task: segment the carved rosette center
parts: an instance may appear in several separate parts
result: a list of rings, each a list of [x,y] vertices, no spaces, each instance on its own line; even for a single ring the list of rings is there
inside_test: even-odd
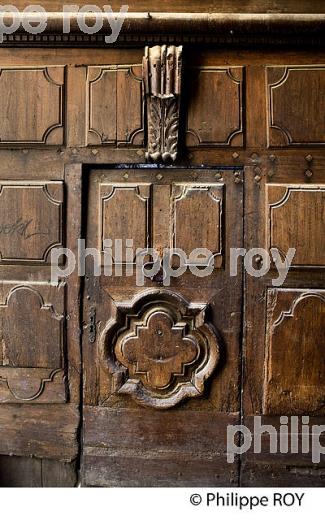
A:
[[[148,160],[155,162],[174,162],[177,156],[178,146],[179,121],[182,65],[182,47],[168,46],[164,45],[162,46],[146,47],[143,62],[143,74],[147,107],[147,118],[148,150],[146,156]]]

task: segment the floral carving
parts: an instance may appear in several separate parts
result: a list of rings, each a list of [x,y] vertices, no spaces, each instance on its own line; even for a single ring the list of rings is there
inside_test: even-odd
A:
[[[113,392],[123,394],[129,394],[142,404],[158,408],[168,408],[175,405],[186,397],[195,397],[203,394],[205,380],[210,376],[217,364],[219,357],[219,344],[214,328],[206,323],[204,317],[205,305],[190,306],[182,297],[168,291],[150,291],[129,305],[121,305],[116,308],[116,315],[107,325],[101,337],[102,362],[113,377]]]
[[[147,105],[148,129],[148,146],[147,159],[155,162],[164,161],[162,162],[175,161],[177,156],[179,124],[180,96],[181,86],[182,51],[182,47],[168,46],[164,45],[151,48],[146,48],[145,56],[143,62],[143,72]]]

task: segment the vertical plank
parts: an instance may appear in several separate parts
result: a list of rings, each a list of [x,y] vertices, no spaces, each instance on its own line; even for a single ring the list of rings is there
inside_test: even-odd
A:
[[[67,115],[66,142],[67,147],[82,147],[86,146],[86,82],[87,68],[84,66],[69,66],[67,70],[67,107],[66,105]]]
[[[80,397],[81,352],[81,334],[80,311],[81,298],[80,289],[80,279],[76,268],[68,278],[67,305],[67,345],[69,364],[70,400],[79,405]],[[82,164],[70,164],[65,166],[65,176],[67,195],[67,223],[66,227],[67,239],[67,246],[78,259],[78,239],[81,238],[82,220],[81,204],[82,198]]]
[[[76,463],[66,463],[53,460],[24,457],[10,456],[0,455],[0,487],[39,487],[75,487],[78,481],[77,476]]]
[[[42,459],[42,487],[63,487],[65,488],[74,487],[78,484],[77,466],[76,462],[69,463],[65,463],[58,461]]]
[[[245,105],[246,117],[246,144],[247,148],[266,148],[266,107],[265,84],[265,69],[264,65],[255,65],[253,66],[247,66],[246,73],[246,101]]]
[[[171,228],[170,217],[170,199],[171,189],[170,185],[160,185],[158,184],[153,186],[153,204],[152,227],[153,248],[162,256],[163,254],[163,249],[170,247],[171,243],[170,228]]]

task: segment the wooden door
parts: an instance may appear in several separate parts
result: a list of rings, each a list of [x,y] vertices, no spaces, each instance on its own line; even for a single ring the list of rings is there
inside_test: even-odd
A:
[[[84,311],[83,370],[84,376],[82,477],[84,485],[117,486],[177,486],[238,485],[238,463],[228,464],[226,460],[226,425],[239,423],[240,398],[242,278],[240,266],[236,277],[229,277],[230,248],[241,247],[243,238],[242,173],[240,169],[183,169],[146,167],[142,169],[94,169],[89,173],[86,236],[86,246],[101,251],[103,261],[104,240],[112,239],[113,276],[94,276],[92,256],[87,258],[84,292]],[[185,274],[170,279],[170,285],[166,286],[161,271],[151,278],[146,278],[142,287],[137,286],[136,274],[132,274],[134,255],[124,253],[118,257],[118,250],[114,245],[116,239],[134,241],[134,248],[153,247],[161,256],[166,248],[181,248],[190,260]],[[190,251],[204,247],[211,251],[215,268],[210,276],[200,277],[194,273],[205,268],[201,256],[195,260]]]

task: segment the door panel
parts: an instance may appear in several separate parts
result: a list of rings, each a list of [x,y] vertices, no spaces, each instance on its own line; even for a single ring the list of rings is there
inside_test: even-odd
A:
[[[240,266],[237,277],[229,277],[229,248],[242,246],[242,186],[240,170],[180,170],[147,168],[134,170],[91,170],[89,179],[86,244],[90,249],[101,242],[103,193],[112,202],[105,205],[106,238],[135,239],[140,246],[150,244],[163,256],[163,249],[175,245],[188,255],[193,248],[209,248],[218,261],[222,253],[225,261],[207,277],[197,277],[189,269],[179,277],[171,278],[169,286],[165,285],[161,274],[145,279],[143,286],[137,285],[137,274],[130,272],[130,265],[123,256],[120,265],[113,266],[113,276],[94,276],[92,270],[93,258],[87,258],[84,294],[84,322],[92,321],[92,327],[86,326],[83,343],[84,375],[84,428],[83,477],[85,485],[236,485],[238,481],[238,461],[231,465],[226,462],[226,424],[236,424],[240,419],[240,369],[241,363],[240,338],[242,287],[242,275]],[[113,203],[111,187],[127,197]],[[206,268],[200,258],[190,268]]]
[[[214,258],[218,257],[219,262],[222,258],[222,242],[223,238],[222,219],[223,189],[223,184],[209,184],[205,185],[184,183],[185,184],[174,183],[172,187],[171,201],[172,211],[172,216],[171,220],[172,226],[172,243],[173,247],[182,249],[189,257],[191,252],[198,247],[209,249],[213,254]],[[188,263],[204,264],[204,260],[198,257],[196,260]]]
[[[115,243],[116,239],[124,242],[132,237],[134,249],[150,247],[150,231],[149,227],[150,211],[151,189],[151,185],[141,183],[137,184],[127,183],[123,185],[117,184],[110,185],[102,183],[100,187],[101,217],[101,250],[104,251],[104,240],[112,240],[112,254],[114,262],[119,263],[126,263],[133,262],[134,258],[129,259],[122,255],[119,259],[115,257],[120,253],[116,249]]]

